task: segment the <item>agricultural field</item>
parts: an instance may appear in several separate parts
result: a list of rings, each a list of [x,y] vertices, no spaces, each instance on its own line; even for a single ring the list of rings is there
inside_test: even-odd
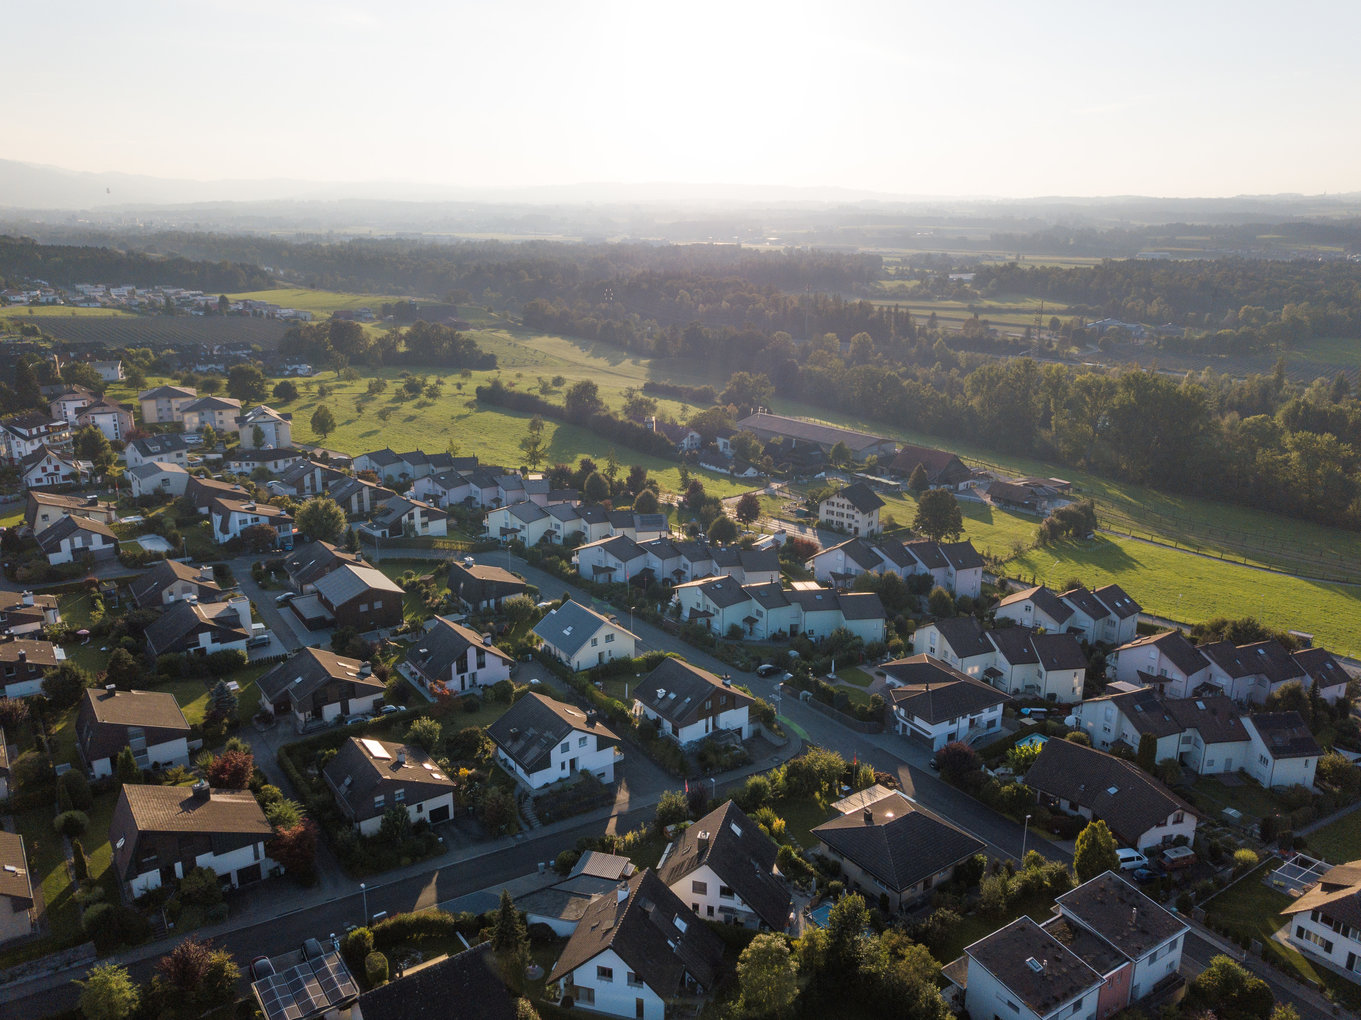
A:
[[[370,308],[376,315],[380,315],[380,306],[385,303],[412,300],[408,297],[371,295],[325,291],[305,288],[277,288],[267,290],[227,294],[229,299],[264,301],[284,307],[313,312],[316,316],[323,316],[339,310],[355,310],[366,307]]]
[[[78,316],[60,316],[40,317],[0,315],[0,319],[7,319],[7,328],[17,331],[21,324],[32,322],[54,337],[72,344],[95,343],[118,347],[162,346],[174,343],[198,343],[215,344],[237,342],[257,344],[265,350],[277,346],[289,324],[281,321],[246,317],[134,315],[108,310],[86,310],[97,314]]]

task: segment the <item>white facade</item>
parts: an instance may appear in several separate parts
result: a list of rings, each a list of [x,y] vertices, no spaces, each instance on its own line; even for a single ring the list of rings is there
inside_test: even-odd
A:
[[[950,742],[989,731],[998,732],[1003,714],[1003,704],[999,703],[982,711],[932,723],[910,714],[902,708],[895,706],[893,712],[898,734],[906,736],[914,736],[924,740],[935,750],[939,750]]]
[[[594,632],[583,646],[569,655],[565,655],[546,641],[545,646],[559,658],[568,663],[575,672],[621,658],[632,658],[636,655],[634,635],[622,627],[606,622]]]
[[[596,733],[588,730],[573,730],[551,750],[549,762],[544,768],[531,773],[527,772],[508,754],[498,747],[496,758],[503,767],[531,789],[538,790],[578,773],[588,772],[604,783],[613,783],[615,764],[622,756],[615,744],[601,746]]]
[[[51,565],[57,565],[75,562],[88,554],[97,560],[113,558],[117,550],[116,541],[100,533],[79,530],[62,538],[57,549],[47,553],[46,557]]]
[[[673,738],[683,745],[688,745],[702,740],[716,732],[734,730],[739,732],[744,741],[752,735],[748,707],[744,704],[739,707],[720,712],[717,716],[707,715],[693,723],[677,728],[673,723],[639,701],[634,701],[635,713],[657,722],[659,734]]]
[[[819,505],[819,519],[821,523],[831,526],[839,526],[852,535],[864,537],[880,534],[880,508],[876,508],[868,513],[861,512],[850,501],[835,494],[822,501]]]
[[[185,493],[189,476],[187,471],[177,464],[166,462],[150,462],[157,470],[153,473],[144,473],[129,471],[128,475],[134,497],[158,493],[167,493],[178,497]]]
[[[708,921],[727,922],[730,916],[735,915],[748,927],[760,926],[760,918],[750,906],[731,888],[725,884],[709,865],[705,864],[669,886],[680,900],[688,905],[696,915]]]
[[[1342,922],[1334,922],[1328,919],[1324,910],[1314,910],[1307,913],[1298,913],[1290,917],[1288,927],[1289,941],[1306,954],[1322,958],[1354,976],[1350,979],[1361,983],[1361,930]]]
[[[1250,738],[1247,759],[1244,764],[1250,776],[1266,788],[1286,787],[1300,785],[1312,790],[1317,761],[1317,756],[1288,757],[1276,758],[1261,736],[1249,716],[1245,716],[1243,721]]]
[[[1023,1020],[1044,1020],[1044,1016],[1066,1020],[1094,1020],[1097,1014],[1100,987],[1099,981],[1042,1016],[1031,1009],[983,966],[971,958],[968,965],[968,981],[964,1005],[972,1017],[984,1018],[999,1017]]]
[[[177,765],[188,767],[190,763],[187,737],[181,736],[152,746],[148,745],[145,754],[148,763],[158,763],[165,768]],[[117,760],[107,757],[88,762],[93,778],[98,779],[112,775]]]
[[[386,806],[375,805],[385,811],[399,805],[406,805],[408,817],[413,824],[428,819],[432,813],[445,808],[444,818],[451,817],[454,809],[454,792],[451,788],[425,800],[415,801],[407,801],[404,788],[397,788],[393,793],[394,798],[392,803],[386,803],[386,794],[380,794],[375,800],[383,799]],[[382,814],[358,822],[355,827],[362,836],[374,836],[380,831],[382,823]]]
[[[628,967],[613,949],[606,949],[565,976],[565,994],[573,996],[578,1006],[585,1010],[621,1017],[645,1020],[664,1020],[666,1008],[663,998],[647,986]]]
[[[249,845],[220,854],[209,852],[195,857],[195,866],[210,868],[217,874],[219,881],[228,880],[234,888],[239,887],[238,872],[242,869],[258,864],[262,874],[267,874],[278,865],[265,854],[265,841],[261,840]],[[162,884],[160,870],[158,866],[153,870],[134,876],[129,883],[131,894],[134,898],[154,889],[160,888]],[[174,866],[174,877],[181,880],[185,874],[182,863],[176,862]]]

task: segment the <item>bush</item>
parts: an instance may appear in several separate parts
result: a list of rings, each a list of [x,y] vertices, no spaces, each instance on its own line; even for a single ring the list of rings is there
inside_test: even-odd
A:
[[[58,815],[54,820],[53,825],[56,832],[67,837],[77,837],[85,832],[89,824],[89,818],[83,811],[71,810]]]
[[[93,797],[85,774],[80,769],[72,769],[61,776],[59,781],[67,796],[73,809],[88,812],[93,806]]]
[[[1251,849],[1243,848],[1236,851],[1233,856],[1235,874],[1249,870],[1258,864],[1258,855]]]
[[[360,971],[367,958],[375,952],[375,939],[373,931],[367,927],[359,927],[347,933],[342,941],[342,955],[353,973]]]
[[[368,986],[372,988],[387,982],[389,973],[389,965],[387,957],[379,952],[372,952],[365,958],[364,969]]]

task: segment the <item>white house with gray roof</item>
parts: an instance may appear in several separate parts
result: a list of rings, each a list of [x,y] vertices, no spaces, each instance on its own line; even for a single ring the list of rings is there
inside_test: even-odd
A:
[[[540,639],[548,652],[568,665],[574,670],[583,670],[617,659],[634,658],[637,639],[633,633],[597,612],[570,599],[541,619],[532,632]]]

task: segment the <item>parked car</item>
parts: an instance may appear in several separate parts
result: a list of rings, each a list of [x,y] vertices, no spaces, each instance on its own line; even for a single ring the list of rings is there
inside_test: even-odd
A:
[[[1118,848],[1117,853],[1121,870],[1130,871],[1147,867],[1149,862],[1146,856],[1137,850],[1130,848]]]
[[[275,969],[270,959],[266,956],[259,956],[252,960],[249,967],[252,981],[258,981],[275,974]]]
[[[380,715],[389,715],[397,713],[401,710],[397,705],[385,704],[379,710]]]
[[[1164,875],[1163,871],[1150,867],[1142,867],[1134,870],[1132,876],[1137,883],[1142,884],[1146,884],[1161,879]]]
[[[1186,846],[1172,846],[1163,851],[1159,861],[1166,870],[1177,870],[1191,867],[1197,862],[1197,858],[1193,850]]]
[[[289,591],[276,596],[275,601],[277,605],[283,605],[290,601],[295,597],[295,593]]]
[[[324,955],[321,943],[315,938],[307,938],[302,945],[302,952],[305,960],[311,960],[320,958]]]
[[[763,678],[772,676],[779,671],[779,667],[769,663],[759,665],[756,670],[756,675]]]

